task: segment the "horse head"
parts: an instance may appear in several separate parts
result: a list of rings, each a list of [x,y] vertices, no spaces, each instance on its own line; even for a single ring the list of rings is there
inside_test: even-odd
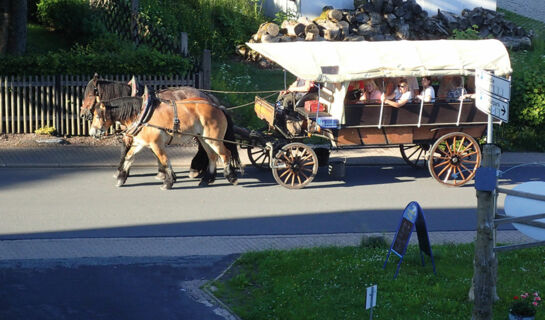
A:
[[[93,120],[93,111],[100,102],[104,100],[109,100],[117,98],[131,96],[131,88],[128,83],[99,79],[99,75],[95,73],[94,77],[89,81],[85,89],[83,102],[80,110],[80,114],[82,118],[89,120]]]
[[[93,77],[88,83],[84,92],[84,96],[82,105],[80,109],[80,116],[85,119],[92,120],[93,116],[93,110],[96,104],[100,102],[98,86],[98,75],[96,72]]]
[[[114,123],[111,116],[110,109],[106,104],[101,102],[97,107],[93,107],[92,114],[92,122],[89,129],[89,135],[97,138],[101,138]]]

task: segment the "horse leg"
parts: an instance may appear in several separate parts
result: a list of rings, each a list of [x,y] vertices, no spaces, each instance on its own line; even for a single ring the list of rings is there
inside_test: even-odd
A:
[[[134,156],[143,148],[143,146],[138,144],[136,145],[132,145],[127,152],[124,158],[123,166],[122,167],[118,174],[117,179],[117,187],[124,185],[128,177],[129,171],[132,164],[134,160]]]
[[[236,185],[238,182],[238,178],[236,174],[235,168],[232,167],[231,162],[231,153],[225,146],[223,142],[219,141],[209,141],[208,143],[217,156],[218,154],[221,159],[224,166],[224,176],[231,184]]]
[[[199,184],[201,186],[209,185],[215,182],[216,175],[217,171],[216,169],[217,155],[211,147],[208,142],[205,142],[199,138],[199,141],[202,145],[208,157],[208,167],[203,174],[203,176]]]
[[[189,177],[191,178],[195,178],[202,177],[208,166],[209,162],[208,156],[200,141],[197,140],[198,144],[198,151],[194,158],[192,160],[189,172]]]
[[[168,190],[172,188],[172,186],[176,179],[175,175],[170,162],[163,147],[156,143],[152,143],[150,147],[153,152],[157,158],[159,162],[160,170],[163,170],[165,173],[165,178],[161,187],[162,190]]]
[[[117,178],[122,169],[127,153],[131,147],[133,141],[132,137],[127,136],[123,136],[122,140],[120,141],[122,142],[121,149],[121,155],[119,164],[117,168],[117,170],[113,175],[114,178]],[[127,171],[127,177],[129,173]]]

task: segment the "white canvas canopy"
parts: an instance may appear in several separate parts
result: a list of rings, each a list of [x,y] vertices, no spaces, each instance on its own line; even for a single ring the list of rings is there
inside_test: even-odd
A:
[[[387,41],[372,42],[362,41],[332,42],[328,41],[272,43],[246,43],[249,47],[278,64],[299,78],[313,81],[333,83],[383,77],[391,77],[461,75],[473,75],[476,69],[493,70],[497,76],[506,76],[512,72],[508,53],[504,45],[499,40],[457,40]]]

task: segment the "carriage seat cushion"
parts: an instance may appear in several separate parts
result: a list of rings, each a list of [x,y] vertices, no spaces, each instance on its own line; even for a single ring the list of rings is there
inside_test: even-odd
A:
[[[320,103],[318,103],[318,100],[309,100],[304,103],[304,108],[306,112],[315,112],[317,111],[322,112],[326,109],[325,108],[324,104]]]

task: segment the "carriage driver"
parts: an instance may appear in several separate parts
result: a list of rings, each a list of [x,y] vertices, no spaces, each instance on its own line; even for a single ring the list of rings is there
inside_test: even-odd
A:
[[[294,107],[298,107],[303,106],[305,101],[312,100],[316,100],[318,96],[318,88],[313,84],[315,82],[297,78],[298,79],[289,86],[287,90],[281,91],[277,99],[278,102],[281,102],[281,105],[286,109],[291,106]]]

